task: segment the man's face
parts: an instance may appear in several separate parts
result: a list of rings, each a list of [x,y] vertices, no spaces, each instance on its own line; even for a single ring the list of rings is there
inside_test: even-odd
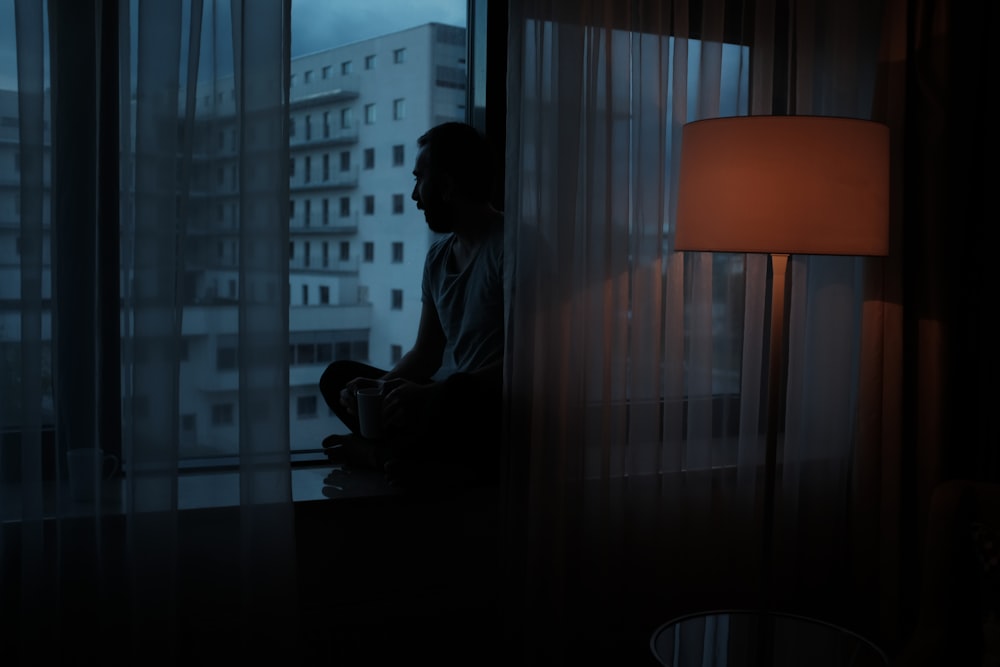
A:
[[[446,233],[452,231],[452,224],[453,215],[450,199],[447,195],[447,178],[439,173],[435,173],[431,170],[427,147],[422,147],[418,152],[413,172],[415,180],[415,184],[411,196],[416,203],[418,210],[423,211],[425,220],[432,231],[439,233]]]

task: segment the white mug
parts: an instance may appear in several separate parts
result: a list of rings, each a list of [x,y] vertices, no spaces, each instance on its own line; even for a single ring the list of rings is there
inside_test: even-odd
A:
[[[79,501],[91,501],[100,496],[100,490],[102,481],[110,478],[118,471],[119,461],[117,457],[111,454],[105,454],[102,449],[85,447],[67,451],[67,464],[69,475],[70,489],[73,499]]]
[[[358,415],[361,435],[366,438],[379,438],[382,434],[382,386],[359,389],[356,395]]]

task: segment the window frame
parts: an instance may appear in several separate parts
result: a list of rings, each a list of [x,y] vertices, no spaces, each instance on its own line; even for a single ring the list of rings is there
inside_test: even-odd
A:
[[[317,83],[321,79],[328,79],[333,78],[333,63],[319,67],[314,67],[310,72],[312,81],[307,81],[301,74],[296,81],[296,75],[290,73],[290,85],[303,85],[307,83]],[[473,18],[476,14],[474,8],[479,7],[478,12],[484,12],[486,5],[485,0],[469,0],[467,8],[467,42],[471,43],[474,38],[473,23]],[[350,106],[339,109],[341,129],[353,129],[358,122],[353,116],[353,110]],[[466,110],[467,120],[484,129],[481,123],[472,110],[472,104],[466,104]],[[399,64],[407,63],[408,59],[405,47],[401,47],[393,58]],[[296,121],[295,116],[289,115],[287,129],[290,137],[294,137]],[[289,198],[289,220],[295,217],[295,201],[294,196]],[[288,243],[288,257],[293,260],[295,253],[295,241],[290,239]],[[289,168],[290,176],[295,174],[293,165],[297,161],[296,156],[289,155]],[[471,64],[467,69],[470,80],[480,74]],[[497,5],[503,5],[504,9],[496,15],[506,14],[506,2],[502,1]],[[220,170],[218,174],[223,185],[225,184],[225,174]],[[229,404],[233,411],[232,422],[236,422],[235,405]],[[323,135],[327,137],[328,123],[324,122]],[[377,65],[378,57],[372,63],[374,69]],[[482,31],[481,38],[485,40],[486,31]],[[471,84],[466,92],[470,94],[473,88]],[[504,84],[500,84],[496,88],[501,89]],[[312,135],[311,127],[306,131]],[[302,169],[297,171],[302,177]],[[338,111],[336,106],[331,110]],[[494,11],[491,6],[490,11]]]

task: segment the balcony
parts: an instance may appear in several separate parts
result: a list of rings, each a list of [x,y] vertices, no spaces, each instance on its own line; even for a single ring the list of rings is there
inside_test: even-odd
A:
[[[289,310],[289,330],[295,332],[312,331],[345,330],[371,329],[372,307],[371,303],[352,303],[335,305],[329,304],[323,305],[291,306]]]
[[[318,149],[356,144],[360,138],[357,128],[330,128],[325,133],[322,127],[318,128],[314,127],[308,140],[303,129],[299,131],[289,139],[289,148],[293,153],[306,149]]]
[[[290,179],[290,191],[294,194],[317,192],[328,190],[340,190],[357,188],[359,179],[357,166],[345,170],[340,170],[339,165],[330,167],[326,180],[322,178],[323,174],[320,166],[314,165],[311,169],[310,179],[306,182],[304,172]]]
[[[353,257],[345,260],[337,258],[325,258],[313,256],[308,258],[302,257],[296,257],[289,260],[289,271],[301,271],[318,272],[334,274],[356,274],[359,270],[359,257]]]
[[[313,331],[370,329],[372,305],[364,302],[340,305],[328,304],[324,305],[294,306],[289,307],[289,331]],[[238,307],[234,305],[210,305],[206,306],[185,306],[182,324],[182,334],[186,337],[194,337],[206,335],[234,335],[238,333]]]
[[[330,213],[327,224],[322,222],[322,215],[311,214],[309,222],[298,216],[290,220],[289,230],[291,235],[306,235],[310,236],[323,235],[348,235],[358,233],[358,212],[346,216]]]
[[[297,85],[291,88],[291,92],[289,106],[291,111],[295,111],[355,100],[359,97],[360,79],[359,75],[355,74],[341,78],[341,86],[338,88],[328,89],[329,83],[322,80]]]

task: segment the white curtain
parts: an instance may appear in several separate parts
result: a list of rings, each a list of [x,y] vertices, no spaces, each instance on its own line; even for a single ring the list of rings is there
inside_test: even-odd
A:
[[[260,0],[96,3],[7,0],[16,57],[16,86],[3,100],[16,100],[20,256],[17,293],[6,294],[4,321],[20,321],[19,332],[3,331],[5,350],[15,350],[25,382],[7,383],[3,401],[21,406],[16,420],[5,410],[4,432],[20,436],[4,443],[3,617],[17,628],[9,635],[33,663],[89,656],[113,660],[190,657],[294,645],[287,631],[295,622],[294,528],[288,435],[288,303],[287,280],[289,1]],[[184,446],[182,374],[191,330],[234,341],[235,360],[231,418],[237,426],[228,475],[219,475],[216,486],[234,481],[227,508],[182,511]],[[80,502],[69,493],[66,451],[97,448],[118,457],[120,473],[94,501]],[[200,305],[201,277],[211,273],[236,287],[228,304]],[[216,239],[226,258],[205,256],[206,238]]]
[[[554,660],[584,654],[603,635],[645,628],[686,611],[760,604],[767,331],[768,261],[767,256],[674,252],[672,242],[681,128],[685,122],[717,116],[794,113],[872,118],[882,14],[879,3],[831,1],[687,2],[512,0],[509,19],[507,183],[508,244],[516,259],[508,327],[507,410],[511,457],[510,533],[514,598],[511,628],[528,652]],[[786,408],[779,449],[773,603],[788,611],[806,611],[872,633],[878,606],[872,585],[877,571],[878,465],[857,451],[873,426],[862,419],[880,399],[881,333],[865,303],[881,299],[869,271],[872,260],[838,257],[792,257]]]

